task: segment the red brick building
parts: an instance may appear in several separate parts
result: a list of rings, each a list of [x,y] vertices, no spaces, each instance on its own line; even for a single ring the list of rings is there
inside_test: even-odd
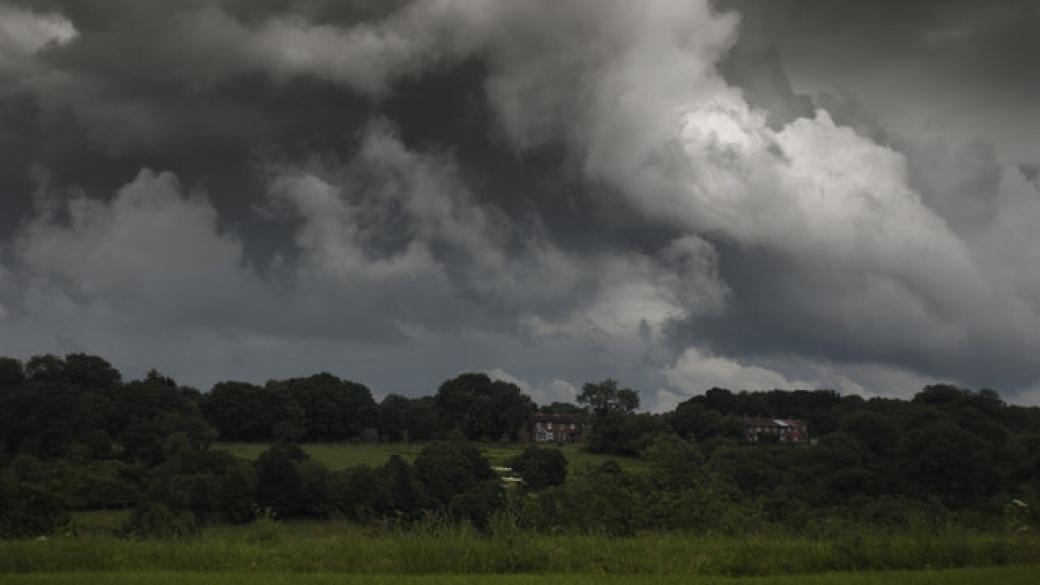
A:
[[[580,442],[584,431],[584,415],[545,413],[540,412],[532,414],[528,422],[528,437],[535,442],[558,442],[571,443]]]
[[[809,439],[807,426],[804,421],[796,419],[780,419],[756,417],[744,417],[743,422],[746,440],[750,443],[758,443],[763,436],[775,436],[780,443],[805,443]]]

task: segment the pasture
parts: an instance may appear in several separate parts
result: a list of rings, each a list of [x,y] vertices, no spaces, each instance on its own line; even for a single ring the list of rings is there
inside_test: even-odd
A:
[[[832,571],[890,571],[1040,564],[1040,538],[1029,535],[968,533],[922,534],[865,533],[818,539],[782,535],[722,536],[696,536],[671,533],[649,533],[627,538],[577,534],[547,535],[501,526],[490,536],[468,528],[431,524],[402,529],[391,527],[362,527],[339,521],[258,522],[246,526],[212,526],[196,537],[165,540],[131,540],[110,535],[82,533],[39,540],[0,540],[0,574],[10,573],[188,571],[211,572],[401,574],[489,574],[703,575],[760,576],[787,574],[814,574]]]
[[[334,470],[338,470],[361,465],[376,467],[385,464],[393,454],[399,455],[411,463],[427,443],[305,443],[300,445],[313,459]],[[559,448],[568,459],[569,469],[574,470],[589,465],[598,465],[613,459],[627,472],[639,472],[647,467],[641,459],[586,453],[576,444],[567,444]],[[510,443],[474,443],[492,465],[503,465],[510,459],[520,454],[529,445]],[[243,459],[254,460],[271,445],[265,443],[218,442],[214,448],[225,450]]]

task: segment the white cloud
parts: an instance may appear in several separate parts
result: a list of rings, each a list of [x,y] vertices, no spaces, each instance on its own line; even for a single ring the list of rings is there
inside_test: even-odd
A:
[[[687,349],[673,364],[661,371],[668,385],[657,389],[654,410],[659,412],[673,409],[678,403],[692,396],[699,395],[714,387],[726,388],[732,390],[768,391],[774,389],[826,389],[838,391],[844,395],[857,395],[867,398],[879,396],[910,398],[928,384],[949,383],[949,380],[929,378],[895,366],[867,363],[836,363],[814,360],[796,356],[764,357],[754,362],[722,356],[695,347]]]
[[[487,98],[512,146],[521,150],[549,142],[564,142],[590,179],[610,184],[649,219],[684,231],[749,247],[761,247],[814,268],[813,285],[823,286],[799,307],[816,332],[833,323],[833,335],[861,339],[864,347],[917,347],[931,356],[953,359],[976,338],[1022,321],[1038,325],[1036,313],[995,283],[977,263],[970,248],[910,187],[905,157],[833,122],[824,110],[774,131],[766,122],[766,114],[750,107],[738,89],[728,86],[717,71],[717,62],[736,39],[736,16],[716,13],[709,3],[668,0],[634,4],[617,1],[544,5],[539,3],[461,3],[448,0],[420,0],[383,21],[339,29],[325,27],[301,48],[301,58],[291,69],[371,92],[380,91],[398,78],[419,72],[434,59],[480,55],[488,62]],[[676,318],[718,311],[717,295],[696,295],[680,300],[647,277],[606,287],[579,319],[612,335]],[[324,59],[351,59],[351,55],[370,55],[375,80],[358,79],[353,69]],[[1000,297],[1004,312],[974,319],[974,307]],[[573,330],[568,321],[543,322],[537,314],[529,320],[537,331]],[[1040,335],[1024,333],[1023,346],[1040,346]],[[417,22],[432,26],[418,33]]]
[[[5,5],[0,5],[0,58],[23,57],[29,56],[49,46],[60,46],[69,43],[79,35],[72,23],[62,15],[54,13],[38,13]]]
[[[1019,379],[1038,376],[1034,357],[1040,349],[1040,286],[1033,232],[1040,219],[1038,186],[982,148],[906,147],[920,164],[837,123],[825,110],[776,129],[717,73],[717,62],[736,40],[738,17],[716,12],[708,0],[525,2],[415,0],[385,19],[346,27],[293,15],[241,22],[215,6],[178,8],[167,26],[141,32],[116,49],[154,51],[162,78],[202,93],[217,82],[262,73],[284,82],[312,76],[376,99],[393,91],[395,82],[475,57],[486,67],[485,96],[508,146],[519,152],[561,145],[591,184],[606,186],[596,204],[633,210],[674,240],[656,249],[571,252],[549,239],[538,226],[506,218],[466,185],[450,153],[409,149],[385,123],[366,128],[355,160],[272,168],[269,198],[294,218],[297,260],[263,280],[243,263],[241,241],[219,230],[215,210],[202,196],[186,194],[171,175],[144,173],[107,203],[79,198],[68,206],[69,226],[42,216],[28,223],[12,248],[14,276],[0,298],[8,323],[27,323],[29,313],[45,323],[27,337],[114,339],[140,322],[160,328],[175,320],[198,345],[222,335],[277,345],[294,336],[403,342],[462,331],[511,335],[533,344],[585,343],[608,356],[655,371],[675,356],[658,353],[667,324],[726,314],[733,293],[719,276],[716,246],[732,255],[763,251],[778,264],[754,282],[765,289],[786,278],[772,298],[797,351],[817,352],[798,364],[713,356],[691,347],[669,370],[669,382],[684,389],[718,377],[757,384],[786,385],[805,378],[868,394],[882,384],[902,385],[921,380],[899,366],[863,366],[881,361],[954,371],[974,356],[976,367],[1009,367]],[[47,114],[71,108],[102,143],[121,146],[161,139],[164,120],[154,103],[125,96],[88,72],[51,71],[36,76],[37,54],[77,39],[75,27],[64,17],[0,6],[0,76],[13,70]],[[840,344],[843,364],[830,364],[821,356]]]
[[[216,231],[217,214],[214,208],[201,196],[186,196],[174,175],[143,170],[134,180],[121,189],[110,203],[79,197],[68,203],[69,225],[42,216],[26,225],[12,247],[29,290],[24,303],[38,311],[46,312],[56,296],[111,314],[113,318],[141,323],[183,318],[186,322],[204,322],[207,317],[242,307],[252,291],[253,280],[243,263],[241,243]]]
[[[0,4],[0,97],[15,92],[29,79],[40,76],[47,71],[36,60],[38,53],[52,47],[61,47],[73,41],[78,35],[76,28],[68,19],[58,13],[38,13],[11,6]]]
[[[541,405],[546,405],[556,402],[562,402],[576,404],[578,390],[572,383],[558,378],[547,379],[533,384],[506,371],[501,368],[495,368],[484,372],[493,380],[499,380],[516,385],[525,393],[530,396],[535,403]]]
[[[699,394],[713,387],[753,390],[767,390],[794,387],[793,383],[776,371],[753,365],[746,365],[738,361],[714,355],[696,348],[689,348],[679,358],[674,365],[664,372],[667,381],[673,386],[690,394]]]

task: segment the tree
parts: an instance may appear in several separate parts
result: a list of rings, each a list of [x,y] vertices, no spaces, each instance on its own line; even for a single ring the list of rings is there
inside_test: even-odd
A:
[[[703,476],[704,457],[695,444],[682,438],[671,432],[660,432],[653,437],[642,455],[649,465],[651,470],[651,476],[658,484],[666,489],[679,489],[693,487],[699,484]]]
[[[220,510],[225,520],[232,523],[248,523],[257,517],[257,479],[255,466],[244,461],[237,461],[223,473],[220,482],[220,490],[217,497]]]
[[[269,389],[249,383],[231,381],[217,383],[205,397],[202,404],[202,411],[208,421],[218,432],[221,440],[258,441],[271,439],[271,430],[275,396]]]
[[[442,508],[447,509],[454,497],[459,494],[475,487],[484,480],[492,480],[496,478],[487,461],[475,447],[457,442],[443,442],[428,446],[422,450],[416,458],[415,463],[417,474],[432,502]]]
[[[637,457],[647,446],[654,434],[660,431],[665,421],[661,417],[646,413],[632,414],[611,413],[593,420],[592,428],[585,438],[585,446],[588,451],[596,453],[610,453],[630,457]]]
[[[327,372],[307,377],[268,382],[267,387],[272,392],[289,394],[302,408],[302,422],[308,440],[339,440],[360,436],[365,428],[374,428],[376,424],[376,406],[369,389],[363,385],[336,377]]]
[[[948,416],[940,414],[925,418],[905,433],[898,456],[902,479],[910,494],[921,498],[938,497],[947,505],[954,508],[969,506],[982,501],[994,493],[999,479],[994,473],[994,449],[979,437],[967,431]]]
[[[401,457],[395,454],[388,461],[381,470],[387,484],[389,504],[393,514],[406,521],[414,521],[419,519],[426,504],[426,499],[421,482],[414,467]]]
[[[408,413],[411,402],[407,397],[396,394],[389,394],[378,404],[377,411],[378,430],[381,437],[393,441],[399,441],[409,436],[408,430]]]
[[[440,431],[446,435],[455,427],[459,428],[468,439],[475,440],[487,439],[495,440],[504,436],[514,439],[535,409],[533,402],[515,385],[499,380],[492,381],[485,373],[466,373],[442,383],[435,397],[435,404]]]
[[[640,402],[638,392],[627,388],[618,388],[618,382],[612,379],[608,379],[598,383],[586,383],[576,400],[588,409],[595,416],[602,417],[612,414],[628,414],[634,412],[639,406]]]
[[[340,509],[349,517],[358,522],[366,522],[392,511],[392,498],[389,485],[382,473],[366,465],[360,465],[343,472],[343,490],[340,500]]]
[[[559,449],[531,446],[524,450],[522,454],[509,462],[510,466],[517,472],[524,481],[524,486],[529,490],[538,491],[548,487],[561,485],[565,482],[567,474],[567,459]]]
[[[260,454],[256,462],[257,496],[260,507],[271,509],[277,517],[289,517],[301,514],[308,504],[303,501],[303,487],[298,464],[308,460],[308,455],[296,445],[286,444],[276,444]]]
[[[410,398],[395,394],[391,394],[386,396],[377,408],[378,427],[380,436],[391,441],[407,440],[412,441],[420,441],[432,439],[437,433],[438,425],[436,409],[434,398],[428,396],[416,398]]]
[[[18,477],[13,465],[4,469],[0,469],[0,538],[29,538],[52,533],[70,521],[66,504],[54,490],[43,484],[22,479]]]
[[[21,362],[15,359],[6,357],[0,357],[0,393],[9,388],[20,384],[25,381],[25,377]]]
[[[669,423],[673,430],[681,437],[698,441],[705,441],[717,438],[727,438],[739,440],[743,437],[743,426],[738,418],[724,415],[707,407],[701,402],[693,398],[679,404],[669,416]]]
[[[570,481],[565,487],[565,504],[561,510],[566,516],[566,524],[590,532],[622,536],[632,535],[639,523],[638,516],[642,513],[638,490],[631,477],[627,476],[616,462],[610,460],[597,467],[585,470]]]

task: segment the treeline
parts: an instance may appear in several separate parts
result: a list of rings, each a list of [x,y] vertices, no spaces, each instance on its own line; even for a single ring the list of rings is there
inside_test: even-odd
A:
[[[525,423],[537,407],[517,386],[468,373],[442,383],[433,396],[414,398],[391,395],[376,403],[365,386],[326,374],[254,385],[225,381],[204,394],[152,371],[142,380],[123,381],[119,372],[101,358],[74,353],[65,357],[39,356],[24,362],[0,358],[0,536],[33,536],[66,527],[69,510],[110,508],[135,510],[127,531],[137,534],[185,534],[208,522],[248,522],[259,516],[347,517],[357,522],[407,524],[435,517],[487,527],[495,516],[508,513],[514,522],[535,530],[629,533],[651,529],[731,533],[771,527],[794,531],[817,531],[854,522],[888,529],[959,524],[983,527],[1037,528],[1040,518],[1040,409],[1006,405],[994,391],[930,385],[910,400],[845,396],[829,391],[732,392],[716,387],[664,414],[640,413],[638,393],[609,380],[585,385],[575,404],[541,406],[544,411],[585,415],[584,450],[643,459],[647,473],[628,473],[615,463],[569,470],[559,450],[531,448],[511,464],[525,481],[519,492],[505,490],[471,440],[509,441],[523,438]],[[308,458],[295,441],[432,440],[413,463],[396,457],[383,466],[333,471]],[[812,444],[746,444],[742,416],[798,418],[808,422]],[[254,463],[211,447],[217,439],[274,442]]]
[[[471,440],[515,440],[535,405],[516,385],[491,379],[483,374],[464,374],[443,383],[434,396],[414,398],[391,394],[376,404],[369,389],[361,384],[324,373],[308,377],[270,381],[261,386],[242,382],[220,382],[199,401],[201,413],[218,432],[222,440],[249,441],[288,440],[292,441],[403,440],[423,441],[447,435],[456,429]]]

